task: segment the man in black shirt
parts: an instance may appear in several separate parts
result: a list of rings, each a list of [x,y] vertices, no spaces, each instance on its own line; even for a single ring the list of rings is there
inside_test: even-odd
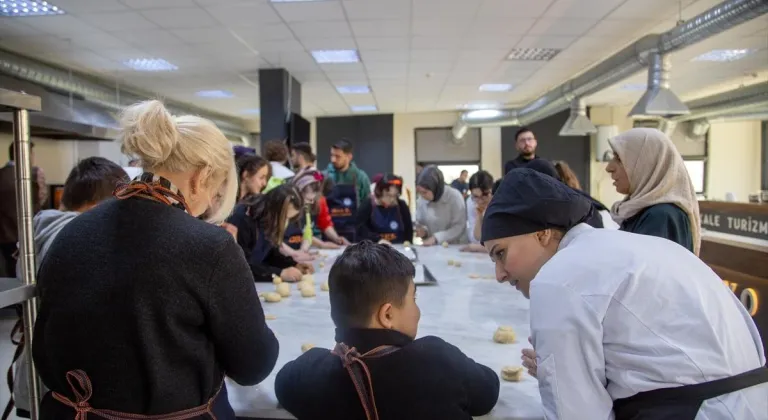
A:
[[[466,199],[468,195],[469,191],[468,176],[468,170],[461,170],[460,177],[451,182],[451,186],[462,194],[463,198]]]
[[[528,162],[534,159],[538,159],[535,153],[537,145],[537,141],[532,130],[526,127],[521,127],[516,134],[516,149],[519,153],[516,158],[505,163],[504,168],[504,174],[506,174],[513,169],[525,167]]]

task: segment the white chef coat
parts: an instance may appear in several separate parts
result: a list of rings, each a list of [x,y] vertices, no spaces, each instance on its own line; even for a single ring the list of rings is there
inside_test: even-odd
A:
[[[477,221],[477,206],[474,202],[474,198],[470,195],[466,200],[467,227],[467,234],[469,243],[474,244],[478,244],[481,242],[475,238],[474,233],[475,228]]]
[[[537,354],[539,386],[546,419],[573,420],[598,420],[613,419],[612,402],[644,391],[710,381],[739,374],[765,365],[766,359],[756,326],[742,304],[716,274],[688,250],[669,240],[615,230],[596,229],[581,223],[565,235],[555,256],[545,264],[530,285],[530,318],[533,344]],[[768,383],[705,401],[696,420],[768,420]]]

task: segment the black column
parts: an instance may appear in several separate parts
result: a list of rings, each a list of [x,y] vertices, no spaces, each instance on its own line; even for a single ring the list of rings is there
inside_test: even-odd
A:
[[[288,123],[291,113],[301,114],[301,84],[284,69],[259,69],[259,76],[260,111],[261,131],[260,135],[262,146],[266,141],[278,139],[284,140],[289,138]]]

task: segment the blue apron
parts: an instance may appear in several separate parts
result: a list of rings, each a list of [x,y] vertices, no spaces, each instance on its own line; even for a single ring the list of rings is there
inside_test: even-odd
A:
[[[339,184],[334,186],[330,193],[326,198],[327,203],[334,227],[337,233],[351,242],[355,242],[356,231],[355,218],[358,206],[357,199],[356,185],[352,184]]]
[[[405,239],[404,235],[405,233],[399,205],[388,207],[379,206],[374,203],[370,223],[373,232],[378,234],[380,239],[388,241],[393,244],[398,243],[403,243]]]
[[[291,222],[285,231],[284,238],[284,242],[290,247],[296,250],[300,249],[302,243],[303,237],[303,231],[298,222]]]

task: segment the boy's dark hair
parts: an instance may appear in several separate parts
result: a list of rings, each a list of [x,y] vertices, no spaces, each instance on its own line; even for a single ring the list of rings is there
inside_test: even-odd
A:
[[[100,157],[92,157],[81,160],[70,172],[65,183],[62,195],[61,204],[66,210],[77,210],[85,206],[98,203],[111,197],[113,192],[118,185],[122,183],[130,182],[130,178],[122,167],[107,159]]]
[[[515,135],[515,137],[516,141],[517,141],[520,135],[527,132],[533,133],[533,132],[530,128],[526,127],[520,127],[522,128],[518,129]]]
[[[289,202],[298,210],[300,216],[303,205],[303,199],[297,189],[292,184],[282,184],[263,194],[247,196],[243,201],[248,207],[248,213],[251,218],[261,226],[266,235],[268,240],[272,245],[277,246],[283,241],[285,231],[286,221],[291,222],[297,220],[299,216],[289,220],[287,216]]]
[[[372,316],[384,303],[391,303],[396,306],[402,305],[415,275],[415,267],[405,255],[388,245],[375,243],[366,240],[349,247],[337,258],[330,270],[329,276],[331,316],[337,328],[366,328]]]
[[[353,153],[353,147],[351,143],[351,142],[346,139],[340,139],[330,147],[332,147],[332,149],[337,149],[342,151],[347,154],[349,154]]]
[[[284,164],[288,161],[289,157],[289,150],[285,143],[281,140],[270,140],[265,143],[264,148],[264,158],[271,162],[278,162]]]
[[[293,145],[293,150],[297,153],[303,156],[306,161],[310,162],[316,162],[316,157],[312,150],[311,145],[305,142],[301,142]]]
[[[398,195],[402,195],[402,186],[403,182],[402,178],[394,174],[388,173],[382,176],[376,183],[374,189],[374,196],[379,198],[383,195],[384,191],[390,188],[390,186],[395,186],[398,191]]]
[[[480,170],[472,175],[469,180],[469,188],[470,190],[478,188],[483,191],[487,191],[492,189],[494,182],[493,178],[491,174],[484,170]]]
[[[16,161],[15,154],[14,145],[14,141],[11,141],[11,142],[8,149],[8,156],[9,160],[14,161]],[[35,144],[34,143],[30,141],[29,144],[30,151],[34,148]]]

